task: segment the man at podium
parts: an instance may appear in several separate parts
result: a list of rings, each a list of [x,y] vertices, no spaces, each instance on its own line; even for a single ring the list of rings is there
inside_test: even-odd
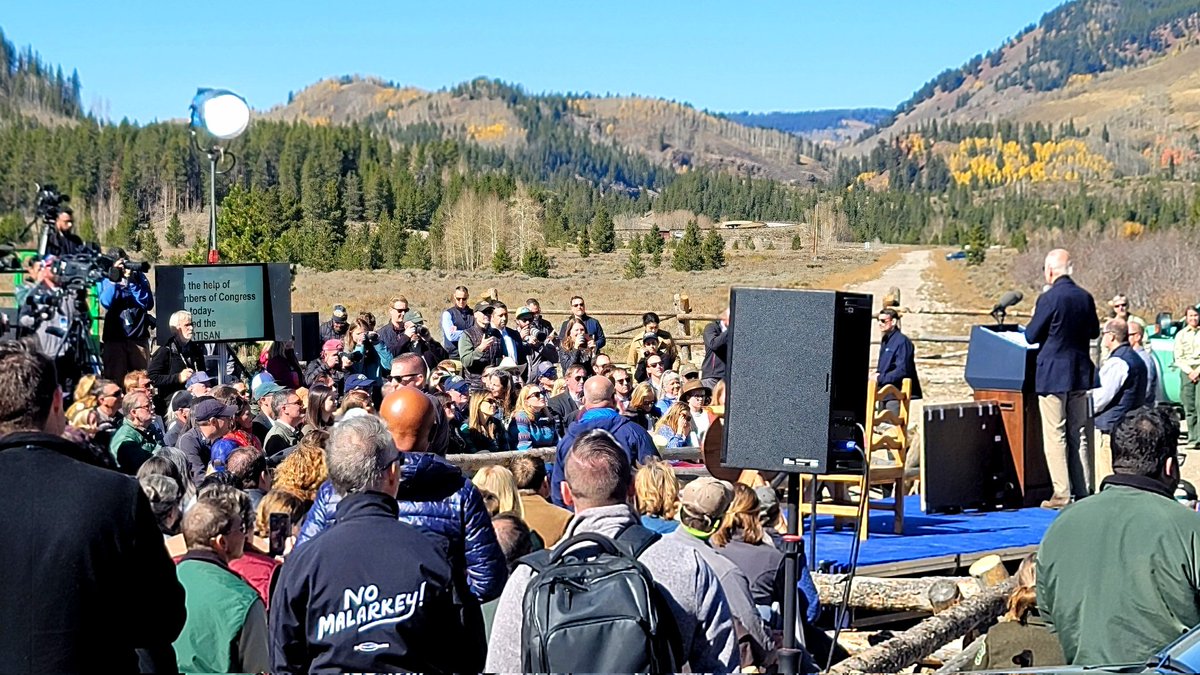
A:
[[[1035,390],[1039,397],[1045,455],[1053,486],[1053,496],[1040,504],[1044,508],[1058,509],[1068,504],[1072,498],[1082,498],[1092,493],[1094,482],[1093,449],[1090,442],[1092,426],[1089,410],[1089,391],[1094,384],[1095,368],[1089,353],[1090,341],[1099,336],[1099,324],[1093,296],[1073,282],[1069,251],[1056,248],[1045,257],[1044,276],[1049,287],[1037,300],[1034,314],[1026,328],[1025,337],[1029,343],[1040,343],[1041,347],[1036,359]]]

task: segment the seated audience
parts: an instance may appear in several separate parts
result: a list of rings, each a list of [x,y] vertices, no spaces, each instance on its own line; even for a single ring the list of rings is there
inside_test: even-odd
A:
[[[673,531],[677,526],[679,483],[670,462],[654,460],[646,463],[637,470],[634,479],[636,508],[641,518],[641,524],[648,529],[663,534]]]
[[[558,439],[558,435],[553,421],[547,411],[548,396],[539,384],[530,384],[521,388],[509,428],[510,447],[516,450],[522,451],[540,447],[556,447]]]
[[[499,514],[511,513],[524,520],[524,510],[522,501],[519,496],[516,482],[511,471],[504,466],[492,465],[479,469],[472,478],[472,482],[481,490],[487,490],[496,496],[499,504]]]
[[[545,463],[541,458],[528,454],[515,457],[510,464],[522,506],[522,517],[541,540],[546,547],[552,547],[559,541],[571,517],[570,512],[549,502],[549,481]]]
[[[498,406],[489,392],[472,392],[469,407],[469,416],[467,422],[460,427],[469,453],[488,452],[499,452],[508,450],[508,437],[500,420],[496,418]]]
[[[656,403],[656,407],[660,415],[666,415],[667,411],[679,398],[682,387],[682,378],[676,371],[666,371],[662,377],[662,385],[661,392]]]
[[[656,444],[662,447],[671,448],[694,447],[699,444],[693,442],[694,434],[694,424],[690,413],[686,405],[681,402],[675,402],[666,412],[656,425],[654,439]]]

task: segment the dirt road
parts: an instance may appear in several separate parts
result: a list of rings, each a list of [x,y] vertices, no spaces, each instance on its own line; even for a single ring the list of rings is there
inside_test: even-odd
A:
[[[938,254],[935,250],[922,249],[906,251],[900,261],[886,269],[875,279],[848,287],[850,291],[872,294],[877,307],[894,286],[900,291],[901,329],[907,336],[918,340],[915,345],[918,359],[917,367],[926,403],[939,403],[970,400],[971,393],[963,378],[965,344],[939,344],[920,342],[919,338],[957,334],[962,329],[944,317],[915,313],[904,313],[905,308],[935,309],[942,308],[940,283],[933,257]],[[878,345],[872,345],[870,365],[874,366],[878,357]]]

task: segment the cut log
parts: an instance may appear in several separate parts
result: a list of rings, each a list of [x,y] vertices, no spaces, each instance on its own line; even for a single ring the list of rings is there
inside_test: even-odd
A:
[[[1003,583],[1010,578],[1001,558],[997,555],[987,555],[974,562],[969,569],[969,574],[978,580],[983,589],[987,589]]]
[[[982,646],[984,641],[984,636],[980,636],[960,651],[957,655],[945,660],[941,668],[936,671],[934,675],[951,675],[962,672],[972,665]]]
[[[930,585],[927,595],[934,613],[938,614],[958,603],[962,596],[958,584],[945,579],[941,579],[936,581]]]
[[[938,582],[945,582],[956,587],[964,598],[980,594],[980,589],[976,581],[968,577],[929,577],[909,579],[893,578],[855,577],[849,603],[850,607],[882,611],[924,611],[931,612],[935,609],[929,598],[930,588]],[[839,575],[817,573],[812,575],[822,603],[826,605],[839,605],[843,599],[846,575]]]
[[[848,675],[852,673],[895,673],[923,659],[947,643],[975,628],[993,620],[1004,611],[1012,582],[1006,582],[958,604],[944,612],[930,617],[908,630],[896,635],[892,638],[838,664],[829,671],[827,675]]]

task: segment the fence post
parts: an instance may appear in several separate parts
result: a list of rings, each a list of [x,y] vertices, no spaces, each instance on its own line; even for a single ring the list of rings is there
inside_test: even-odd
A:
[[[675,308],[677,315],[677,319],[681,327],[681,336],[686,337],[691,337],[690,321],[686,316],[691,313],[690,301],[687,295],[678,293],[674,295]],[[692,361],[692,354],[691,345],[681,345],[681,353],[688,362]]]

